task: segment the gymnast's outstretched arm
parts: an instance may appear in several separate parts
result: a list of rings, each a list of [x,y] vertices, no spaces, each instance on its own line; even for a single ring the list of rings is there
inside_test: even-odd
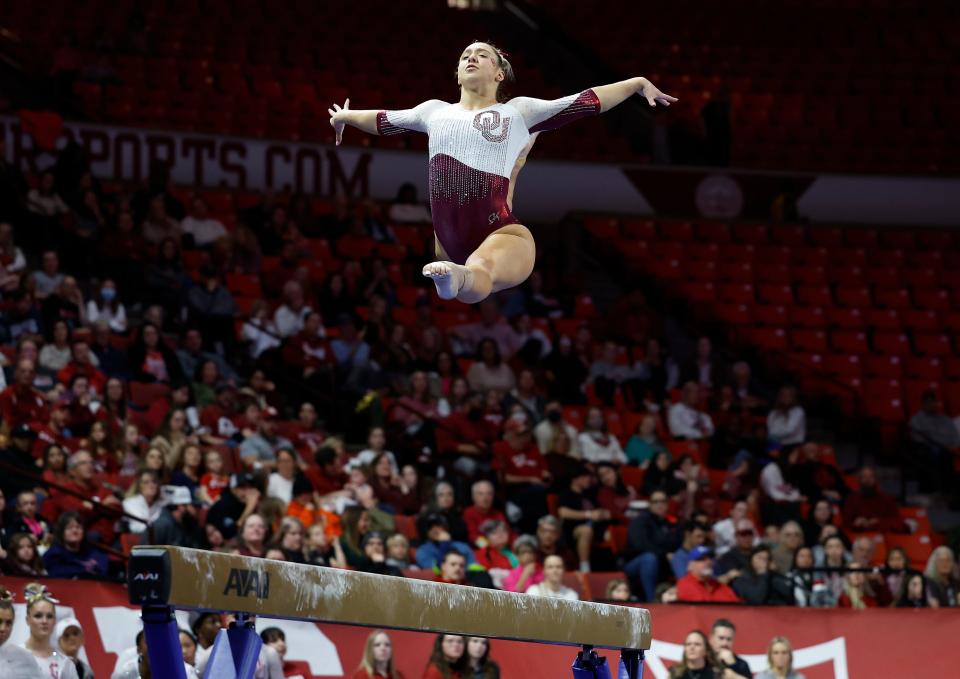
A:
[[[349,108],[349,98],[342,107],[336,104],[328,110],[331,125],[335,130],[337,146],[341,143],[344,126],[350,125],[370,134],[379,135],[397,134],[409,131],[426,132],[427,117],[436,109],[447,104],[438,100],[428,100],[411,109],[391,111],[388,112],[382,109],[372,110],[353,110]]]
[[[647,79],[643,77],[636,77],[614,83],[592,88],[600,102],[601,112],[605,112],[621,103],[634,94],[639,94],[647,100],[650,106],[656,106],[658,103],[667,106],[679,100],[662,92]]]

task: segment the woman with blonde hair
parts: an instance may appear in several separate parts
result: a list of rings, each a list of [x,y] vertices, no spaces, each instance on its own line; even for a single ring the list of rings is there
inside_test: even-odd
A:
[[[31,583],[26,586],[24,593],[27,605],[27,621],[29,636],[23,647],[32,654],[43,675],[56,679],[78,679],[76,666],[53,646],[52,639],[56,621],[56,606],[58,602],[44,585],[37,583]]]
[[[8,643],[11,636],[15,618],[15,610],[13,604],[14,594],[0,585],[0,667],[4,668],[12,676],[22,679],[45,679],[33,656],[26,650],[15,644]]]
[[[958,594],[960,594],[960,571],[953,551],[950,547],[943,545],[936,548],[932,553],[927,562],[924,573],[928,581],[930,595],[939,602],[940,607],[954,607],[958,605]]]
[[[360,664],[351,679],[404,679],[404,675],[396,669],[393,658],[393,648],[391,638],[382,630],[374,630],[368,637],[365,644],[363,656]]]
[[[864,567],[854,561],[847,566],[851,569],[844,577],[843,584],[843,592],[839,597],[837,607],[842,608],[851,608],[860,610],[878,606],[877,600],[867,586],[865,574],[860,569]]]
[[[127,492],[127,496],[123,501],[123,508],[126,513],[141,520],[139,521],[129,519],[129,532],[140,534],[146,532],[149,525],[153,523],[159,518],[163,508],[159,476],[154,470],[143,470],[139,474],[134,483]]]
[[[771,640],[767,654],[769,668],[756,675],[755,679],[805,679],[804,675],[793,670],[793,656],[792,645],[786,637],[776,636]]]

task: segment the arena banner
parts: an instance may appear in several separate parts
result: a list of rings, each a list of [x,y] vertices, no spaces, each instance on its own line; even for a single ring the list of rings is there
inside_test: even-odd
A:
[[[63,146],[70,138],[88,150],[95,176],[136,182],[145,178],[151,161],[159,160],[169,164],[173,181],[185,185],[278,192],[300,191],[312,195],[343,195],[388,200],[394,198],[400,185],[407,182],[415,184],[422,199],[427,200],[427,152],[400,151],[344,146],[337,147],[278,140],[237,138],[176,131],[111,127],[68,121],[58,145]],[[557,220],[573,210],[622,212],[632,214],[653,214],[645,198],[616,165],[540,161],[531,164],[524,170],[515,208],[533,221]],[[52,157],[38,149],[15,118],[0,116],[0,138],[6,139],[6,158],[25,169],[40,170],[51,164]]]
[[[715,618],[726,617],[737,625],[736,651],[746,659],[755,673],[766,669],[766,645],[775,634],[787,637],[794,646],[794,666],[809,679],[858,679],[862,677],[955,677],[960,655],[957,636],[960,625],[957,610],[872,609],[867,611],[662,605],[651,607],[654,642],[648,655],[646,677],[665,679],[670,666],[681,658],[684,636],[692,629],[708,630]],[[86,633],[86,657],[99,677],[109,677],[119,653],[132,645],[140,627],[139,611],[128,604],[126,590],[122,585],[58,580],[45,581],[59,600],[58,617],[76,616]],[[258,630],[272,625],[284,629],[289,647],[287,659],[307,661],[314,677],[350,677],[360,658],[369,629],[270,619],[257,619]],[[569,676],[574,648],[498,641],[492,644],[492,655],[501,664],[503,679],[557,678]],[[393,632],[397,663],[408,679],[421,677],[434,636],[407,632]],[[11,643],[22,643],[27,637],[22,591],[28,580],[17,578],[0,578],[0,583],[16,593],[16,618]],[[182,626],[186,627],[186,614],[180,613]]]
[[[909,177],[769,172],[719,168],[660,167],[653,165],[565,162],[537,160],[536,147],[520,178],[514,212],[532,221],[553,222],[573,211],[690,217],[696,215],[716,219],[769,219],[772,204],[784,191],[792,196],[801,217],[816,222],[883,224],[914,224],[956,226],[960,208],[960,178]],[[427,161],[424,151],[400,151],[344,146],[338,147],[281,140],[240,138],[179,131],[117,127],[70,121],[64,124],[60,147],[71,138],[88,150],[97,177],[135,181],[143,180],[152,159],[168,163],[177,184],[274,192],[302,191],[311,195],[344,194],[351,197],[393,198],[402,182],[415,183],[421,197],[426,197]],[[6,140],[6,159],[32,171],[50,166],[53,157],[38,149],[16,118],[0,116],[0,139]],[[576,127],[555,134],[576,134]]]

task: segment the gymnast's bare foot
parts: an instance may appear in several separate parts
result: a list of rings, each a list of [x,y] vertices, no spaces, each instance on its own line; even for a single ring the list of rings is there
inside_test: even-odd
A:
[[[471,273],[467,267],[447,261],[438,261],[427,264],[422,271],[424,276],[433,280],[437,288],[438,296],[442,299],[448,300],[456,298],[466,283]]]

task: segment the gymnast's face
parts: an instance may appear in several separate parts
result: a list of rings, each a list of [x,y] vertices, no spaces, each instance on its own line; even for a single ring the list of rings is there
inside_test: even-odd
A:
[[[460,57],[457,72],[457,80],[459,85],[468,84],[474,85],[482,83],[495,84],[503,80],[504,74],[498,63],[497,51],[487,43],[473,43],[466,48]]]
[[[14,611],[9,608],[0,608],[0,645],[3,645],[9,638],[11,634],[14,620]]]

